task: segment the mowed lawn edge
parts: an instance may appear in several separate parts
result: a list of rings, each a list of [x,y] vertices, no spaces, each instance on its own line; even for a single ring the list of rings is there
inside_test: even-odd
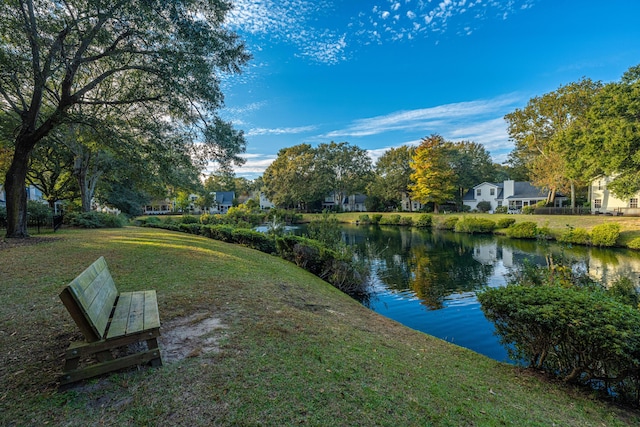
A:
[[[581,390],[546,380],[536,373],[498,362],[401,325],[371,311],[314,276],[274,256],[192,235],[155,229],[128,227],[108,230],[68,230],[36,238],[30,244],[11,246],[0,250],[1,297],[0,314],[0,425],[368,425],[521,425],[610,426],[639,424],[640,414],[599,401]],[[120,291],[157,289],[164,336],[172,335],[169,326],[185,319],[197,329],[205,319],[215,319],[219,326],[188,344],[192,352],[157,369],[143,368],[92,380],[62,393],[57,390],[56,378],[61,372],[64,351],[70,340],[81,336],[57,296],[64,286],[102,254]]]

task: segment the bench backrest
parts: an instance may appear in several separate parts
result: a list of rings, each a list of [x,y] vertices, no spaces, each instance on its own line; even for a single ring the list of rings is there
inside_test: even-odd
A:
[[[98,341],[104,338],[111,313],[118,295],[114,282],[109,271],[104,257],[100,257],[81,274],[68,284],[60,294],[60,298],[83,334],[88,342]]]

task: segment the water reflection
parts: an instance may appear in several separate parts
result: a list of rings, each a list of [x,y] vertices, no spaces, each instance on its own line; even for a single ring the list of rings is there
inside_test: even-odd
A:
[[[640,254],[628,250],[590,248],[524,240],[515,240],[494,236],[482,236],[399,227],[370,227],[344,226],[344,241],[354,246],[358,254],[367,259],[372,267],[373,294],[368,304],[373,310],[413,328],[463,346],[498,360],[508,361],[507,353],[493,334],[493,325],[484,318],[475,294],[477,290],[485,286],[505,286],[506,275],[514,268],[526,262],[544,266],[552,262],[569,262],[577,269],[604,283],[609,283],[620,276],[631,277],[636,283],[640,272]]]

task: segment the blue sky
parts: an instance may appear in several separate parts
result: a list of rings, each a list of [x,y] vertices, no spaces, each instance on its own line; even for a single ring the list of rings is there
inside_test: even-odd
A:
[[[469,140],[483,144],[497,162],[503,162],[514,146],[508,137],[504,115],[526,105],[530,98],[549,92],[584,76],[605,82],[618,80],[629,67],[640,63],[640,1],[634,0],[349,0],[234,0],[235,7],[229,17],[228,26],[241,35],[253,57],[241,75],[224,77],[225,107],[221,114],[245,132],[247,143],[246,164],[235,171],[238,176],[256,178],[276,157],[279,149],[303,143],[313,144],[346,141],[369,151],[374,160],[387,149],[405,144],[418,144],[421,138],[436,132],[451,141]]]

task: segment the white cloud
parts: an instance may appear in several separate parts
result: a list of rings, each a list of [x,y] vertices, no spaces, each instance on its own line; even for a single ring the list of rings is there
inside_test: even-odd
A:
[[[243,165],[235,168],[234,171],[238,176],[243,176],[249,178],[254,178],[263,174],[266,169],[277,157],[276,155],[254,154],[246,154],[242,156],[246,161]]]
[[[437,129],[448,128],[450,124],[483,116],[499,114],[503,115],[508,108],[521,100],[513,96],[503,96],[491,100],[473,101],[456,103],[421,109],[395,112],[391,114],[356,120],[346,128],[329,132],[324,136],[329,138],[370,136],[392,131],[407,131],[423,129],[427,132],[441,132]]]
[[[263,128],[257,128],[251,129],[245,134],[248,136],[273,135],[298,134],[307,132],[311,132],[315,130],[317,126],[304,126],[300,127],[276,128],[271,129]]]
[[[275,42],[294,45],[299,51],[299,56],[327,64],[334,64],[349,58],[347,48],[359,44],[381,43],[420,37],[436,37],[451,28],[456,34],[471,35],[480,22],[489,18],[507,19],[512,13],[531,8],[537,0],[481,1],[454,0],[405,2],[406,6],[397,0],[373,0],[377,3],[348,17],[340,7],[341,3],[331,0],[290,0],[286,1],[270,0],[233,0],[233,8],[228,15],[227,27],[260,40],[253,49],[257,50],[267,41],[267,45]],[[465,14],[472,7],[474,14]],[[403,7],[410,8],[405,13]],[[416,20],[424,25],[416,25]],[[383,32],[378,31],[380,27],[384,28]]]

